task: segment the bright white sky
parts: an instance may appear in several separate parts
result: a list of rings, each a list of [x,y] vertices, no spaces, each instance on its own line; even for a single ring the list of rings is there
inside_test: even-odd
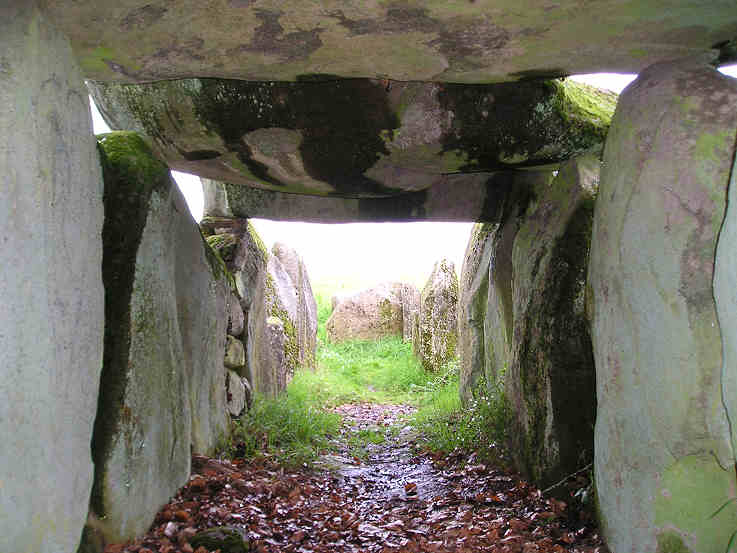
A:
[[[255,219],[252,221],[269,249],[275,241],[281,241],[296,249],[304,259],[313,284],[335,289],[353,290],[387,280],[402,280],[412,282],[420,287],[429,276],[435,261],[445,256],[455,262],[459,274],[472,223],[384,223],[322,224],[272,221]],[[198,177],[173,171],[173,175],[184,195],[195,219],[199,221],[202,217],[203,205],[202,187]],[[603,73],[570,77],[575,80],[611,90],[618,93],[634,79],[635,75]],[[110,131],[91,101],[94,132],[97,134]],[[723,73],[737,77],[737,65],[720,68]]]

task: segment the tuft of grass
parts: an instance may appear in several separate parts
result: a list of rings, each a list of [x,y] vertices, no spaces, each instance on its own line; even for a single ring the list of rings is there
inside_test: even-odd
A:
[[[340,426],[340,416],[323,410],[315,400],[308,395],[307,390],[300,378],[310,372],[299,372],[288,387],[286,392],[274,399],[256,395],[251,409],[236,423],[231,441],[230,454],[241,457],[251,457],[261,453],[273,455],[283,464],[289,466],[309,464],[317,458],[319,454],[330,448],[329,441],[330,437],[337,434]]]
[[[462,405],[459,394],[459,373],[457,361],[453,361],[446,366],[446,371],[426,386],[427,392],[421,399],[418,410],[413,417],[411,422],[423,436],[426,447],[434,451],[448,453],[457,449],[477,451],[480,457],[492,460],[500,460],[507,440],[507,433],[511,419],[511,413],[509,405],[501,385],[488,386],[483,379],[476,388],[470,405]]]

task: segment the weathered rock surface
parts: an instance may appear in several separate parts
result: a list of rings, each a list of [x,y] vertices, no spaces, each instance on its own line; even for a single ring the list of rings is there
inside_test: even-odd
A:
[[[403,81],[491,82],[529,77],[587,73],[602,71],[635,73],[656,61],[686,56],[734,39],[737,34],[737,16],[730,2],[689,2],[685,0],[665,0],[657,4],[624,2],[602,5],[581,0],[563,0],[548,4],[520,4],[512,0],[483,1],[456,3],[443,2],[401,3],[297,0],[288,4],[276,4],[263,0],[228,0],[214,4],[183,0],[173,3],[166,0],[120,0],[114,3],[86,0],[71,2],[44,2],[71,40],[87,77],[100,80],[147,81],[198,76],[208,76],[250,80],[310,80],[340,77],[386,77]]]
[[[733,223],[723,217],[737,134],[737,83],[697,60],[682,60],[649,67],[623,92],[607,143],[593,230],[589,279],[592,301],[592,334],[597,375],[598,408],[595,437],[595,480],[604,533],[612,551],[723,551],[737,524],[737,511],[729,507],[713,518],[709,516],[735,493],[735,456],[727,411],[734,409],[733,315],[721,316],[734,307],[734,280],[723,280],[734,264]],[[727,232],[720,239],[717,272],[714,276],[715,250],[723,221]]]
[[[280,262],[291,279],[295,289],[296,301],[295,333],[298,349],[298,362],[301,367],[314,369],[317,340],[317,306],[305,264],[296,251],[285,244],[277,242],[272,246],[272,253]]]
[[[228,325],[227,330],[229,335],[236,337],[240,337],[243,333],[245,329],[245,315],[240,302],[240,298],[235,294],[231,294],[228,303]]]
[[[512,252],[513,281],[512,296],[514,319],[511,358],[505,377],[505,389],[513,414],[511,432],[512,454],[518,467],[536,482],[547,486],[583,467],[593,459],[593,433],[596,411],[595,368],[584,298],[592,222],[600,170],[599,151],[564,163],[550,186],[539,193],[526,212],[515,237]]]
[[[29,2],[3,2],[0,6],[0,214],[0,437],[0,552],[75,553],[86,517],[93,474],[89,448],[98,396],[99,378],[103,352],[104,296],[101,274],[102,251],[103,185],[82,76],[66,37]]]
[[[105,182],[105,209],[103,273],[106,302],[105,349],[99,404],[92,442],[95,475],[90,510],[105,522],[109,540],[122,541],[142,533],[149,527],[158,508],[170,498],[189,476],[191,452],[210,453],[227,432],[225,370],[223,364],[227,321],[226,298],[230,292],[222,260],[207,246],[166,166],[152,157],[150,149],[136,133],[113,133],[99,137]]]
[[[226,338],[226,342],[224,362],[225,367],[236,371],[237,372],[242,373],[245,371],[246,361],[245,349],[242,341],[229,335]]]
[[[226,374],[226,396],[228,413],[233,417],[238,417],[242,415],[250,402],[250,387],[247,380],[236,372],[229,369]]]
[[[275,255],[268,254],[266,269],[257,285],[254,293],[248,320],[248,332],[247,351],[249,371],[249,379],[255,392],[273,396],[284,390],[294,372],[300,365],[300,347],[297,331],[300,327],[297,290],[281,262]],[[307,359],[308,355],[302,352],[302,358]]]
[[[490,172],[552,165],[603,141],[617,96],[571,81],[537,81],[470,86],[432,83],[394,83],[388,92],[380,81],[361,79],[320,82],[254,82],[207,79],[194,79],[135,85],[91,82],[90,91],[110,128],[135,130],[148,135],[157,154],[172,168],[225,182],[225,200],[221,199],[222,188],[207,192],[219,212],[227,208],[244,217],[257,215],[248,211],[238,193],[251,187],[282,192],[358,198],[383,198],[410,193],[399,206],[389,208],[388,212],[410,212],[406,206],[422,207],[420,191],[446,183],[448,174]]]
[[[331,196],[315,196],[287,193],[224,183],[208,179],[202,179],[205,196],[204,214],[216,217],[226,216],[263,218],[276,220],[333,223],[364,221],[370,222],[403,221],[490,221],[495,213],[495,205],[503,199],[499,194],[499,187],[511,181],[517,181],[522,185],[534,175],[547,176],[550,171],[510,171],[501,172],[436,175],[425,177],[426,189],[388,198],[352,198]],[[214,194],[207,190],[219,191],[217,198],[213,199]],[[225,204],[220,203],[227,193],[228,198]]]
[[[399,293],[402,307],[402,337],[404,342],[411,342],[413,337],[413,327],[415,318],[419,316],[421,297],[420,291],[414,285],[403,283]]]
[[[596,408],[593,358],[584,299],[587,264],[594,204],[599,174],[599,159],[597,151],[564,163],[555,179],[526,189],[515,189],[499,212],[499,223],[478,224],[474,227],[464,261],[459,312],[459,352],[461,371],[460,394],[468,402],[483,377],[488,385],[502,383],[512,411],[511,451],[518,468],[543,487],[580,468],[591,460],[593,452],[593,426]]]
[[[340,342],[348,340],[374,340],[389,336],[397,336],[404,337],[405,315],[411,321],[411,312],[404,312],[405,306],[411,309],[411,303],[407,298],[413,296],[413,285],[397,282],[387,282],[370,289],[361,291],[346,297],[340,298],[326,324],[327,335],[330,342]]]
[[[458,279],[453,262],[443,259],[435,263],[433,270],[421,294],[419,314],[416,325],[416,336],[413,347],[425,370],[436,371],[456,356],[458,324],[457,313],[457,307],[459,290]]]
[[[489,288],[489,273],[492,255],[496,244],[493,239],[499,223],[477,223],[472,230],[464,257],[459,286],[458,315],[458,351],[460,371],[460,381],[459,388],[462,400],[467,403],[472,399],[474,390],[480,385],[485,376],[487,383],[494,381],[493,375],[486,376],[486,337],[485,326]]]
[[[317,309],[305,265],[297,253],[284,244],[274,244],[273,253],[268,252],[253,226],[245,219],[220,216],[207,216],[200,223],[208,235],[207,242],[220,253],[233,277],[238,293],[245,323],[245,366],[237,366],[230,361],[225,362],[247,379],[255,392],[273,396],[283,390],[297,367],[314,368],[317,324]]]

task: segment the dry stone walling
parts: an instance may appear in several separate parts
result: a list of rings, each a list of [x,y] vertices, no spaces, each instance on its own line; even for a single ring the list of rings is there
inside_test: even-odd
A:
[[[485,382],[489,387],[501,384],[511,405],[513,428],[509,431],[511,453],[519,469],[543,487],[587,465],[593,457],[593,427],[596,408],[593,359],[584,299],[586,273],[594,203],[599,177],[599,154],[591,153],[563,164],[557,176],[527,189],[515,188],[499,211],[499,223],[478,224],[474,229],[466,253],[462,275],[459,315],[461,378],[461,394],[465,401],[471,400],[475,388]]]
[[[411,341],[411,322],[418,308],[420,294],[416,287],[408,283],[390,282],[346,296],[334,296],[332,313],[326,324],[328,339],[333,342],[340,342],[348,340],[373,340],[389,336],[400,336],[405,341]]]
[[[236,374],[231,375],[230,382],[238,383],[242,378],[249,391],[274,396],[283,390],[298,367],[314,370],[315,364],[317,321],[317,308],[304,262],[294,250],[277,242],[269,253],[252,225],[245,219],[208,216],[201,223],[210,245],[220,253],[232,274],[240,297],[236,311],[238,318],[243,317],[241,336],[229,336],[230,359],[225,362]]]

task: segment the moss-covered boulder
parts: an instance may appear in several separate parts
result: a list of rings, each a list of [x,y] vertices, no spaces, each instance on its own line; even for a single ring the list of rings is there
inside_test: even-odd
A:
[[[412,297],[419,294],[414,286],[398,282],[387,282],[371,288],[350,295],[333,297],[334,306],[332,313],[326,324],[327,335],[330,342],[340,342],[348,340],[374,340],[389,336],[405,337],[405,329],[411,319]]]
[[[209,528],[199,532],[188,541],[194,550],[203,546],[207,551],[219,551],[222,553],[248,553],[250,550],[250,545],[246,531],[240,528],[227,526]]]
[[[283,192],[352,198],[383,198],[426,190],[450,174],[478,173],[544,166],[560,162],[603,141],[616,100],[616,95],[570,81],[555,80],[477,85],[426,83],[394,83],[389,92],[379,80],[359,79],[312,82],[255,82],[215,79],[192,79],[142,84],[90,83],[90,91],[111,128],[134,129],[148,136],[156,152],[170,167],[229,184],[208,189],[208,213],[251,217],[249,187]],[[397,209],[388,201],[385,206],[389,213]]]
[[[295,289],[296,301],[295,332],[298,350],[298,363],[301,367],[315,369],[315,360],[317,340],[317,306],[305,264],[297,252],[284,243],[277,242],[273,245],[271,254],[279,260],[290,278]]]
[[[658,64],[644,71],[622,94],[607,142],[594,224],[589,275],[593,341],[597,375],[598,405],[595,441],[595,479],[603,531],[612,551],[723,552],[737,525],[737,509],[730,505],[713,518],[711,514],[736,494],[734,432],[737,372],[734,355],[735,333],[735,254],[733,206],[735,143],[737,132],[737,81],[721,75],[703,59]]]
[[[90,511],[106,523],[109,541],[123,541],[147,531],[157,511],[189,477],[191,451],[209,454],[224,437],[227,429],[225,372],[223,361],[225,342],[227,279],[218,257],[206,244],[166,166],[154,158],[147,144],[136,133],[118,132],[98,137],[105,181],[102,273],[106,299],[105,345],[99,404],[92,442],[95,476]]]
[[[426,370],[438,371],[448,362],[456,357],[457,339],[458,335],[457,327],[457,307],[459,290],[458,279],[453,262],[443,259],[434,264],[433,271],[421,293],[419,314],[416,318],[416,324],[413,348],[417,356]]]

